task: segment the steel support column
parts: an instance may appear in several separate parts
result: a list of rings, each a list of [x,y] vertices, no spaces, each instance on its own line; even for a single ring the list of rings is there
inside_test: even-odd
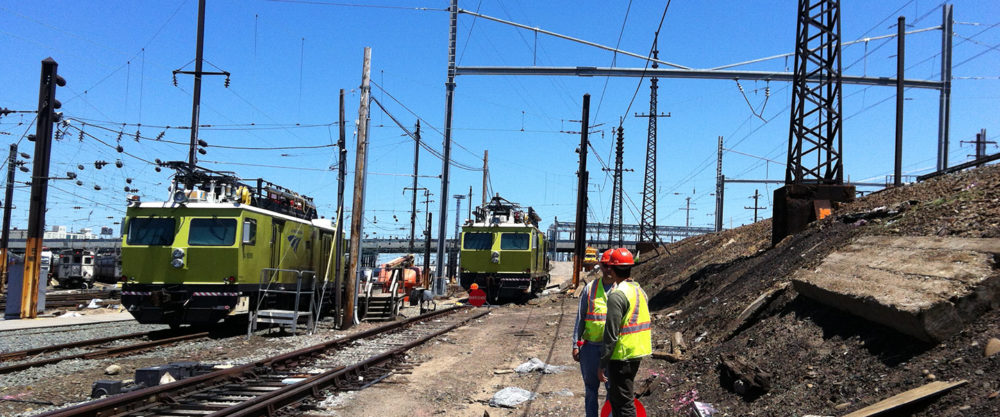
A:
[[[942,6],[942,15],[941,82],[942,86],[940,90],[939,103],[938,159],[937,164],[937,171],[948,169],[949,134],[950,128],[950,98],[951,88],[953,23],[952,4]]]

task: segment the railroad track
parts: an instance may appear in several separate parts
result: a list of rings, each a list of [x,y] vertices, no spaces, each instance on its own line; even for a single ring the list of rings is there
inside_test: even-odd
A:
[[[134,344],[96,349],[90,352],[28,361],[4,366],[0,366],[0,375],[23,370],[28,368],[47,365],[71,359],[94,359],[127,354],[132,354],[148,350],[152,348],[209,336],[209,332],[199,332],[170,337],[158,338],[158,336],[171,334],[161,330],[144,332],[75,342],[0,354],[0,362],[5,362],[24,359],[68,349],[87,347],[104,344],[120,340],[147,337],[153,340]]]
[[[120,298],[119,290],[86,290],[76,293],[64,293],[46,294],[46,308],[53,308],[74,307],[79,305],[88,303],[93,299],[112,300],[116,300]],[[0,296],[0,311],[6,307],[6,296]]]
[[[408,350],[486,314],[488,310],[477,311],[466,307],[453,307],[390,324],[310,347],[236,367],[189,378],[43,414],[47,417],[86,416],[103,417],[112,416],[199,415],[224,416],[272,416],[279,410],[321,397],[321,392],[359,389],[376,382],[390,374],[394,369],[407,367],[402,361]]]

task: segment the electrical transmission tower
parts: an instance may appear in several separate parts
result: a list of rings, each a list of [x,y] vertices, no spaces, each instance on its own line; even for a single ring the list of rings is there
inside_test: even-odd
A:
[[[648,117],[648,134],[642,204],[639,240],[637,249],[641,252],[655,246],[656,238],[656,160],[657,138],[657,118],[662,117],[670,117],[670,114],[657,114],[658,78],[654,76],[650,80],[650,109],[648,114],[635,113],[635,117]],[[658,69],[658,52],[657,45],[659,32],[655,32],[652,53],[653,60],[652,69]]]
[[[813,205],[828,205],[832,201],[851,201],[855,195],[853,187],[843,185],[842,146],[842,94],[840,16],[840,0],[799,0],[789,140],[787,158],[785,186],[775,191],[772,243],[776,243],[786,236],[804,229],[808,223],[816,219]]]
[[[630,172],[634,169],[623,169],[623,156],[624,130],[620,123],[617,129],[617,137],[615,167],[612,169],[605,168],[604,171],[609,171],[613,172],[613,186],[612,193],[611,212],[608,230],[608,247],[616,247],[615,242],[617,242],[617,247],[623,246],[624,239],[622,230],[623,220],[622,212],[623,206],[622,174],[627,171]],[[617,231],[617,240],[615,237]]]

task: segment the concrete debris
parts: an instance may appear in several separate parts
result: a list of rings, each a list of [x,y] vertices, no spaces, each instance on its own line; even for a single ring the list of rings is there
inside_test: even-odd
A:
[[[490,407],[496,407],[515,408],[522,403],[536,398],[537,394],[533,392],[517,387],[507,387],[494,394],[489,403]]]
[[[95,309],[100,308],[102,307],[101,303],[104,301],[101,299],[92,299],[86,308],[91,309]]]
[[[988,342],[985,349],[985,357],[991,357],[999,352],[1000,352],[1000,339],[995,338],[991,338]]]
[[[887,326],[899,332],[930,342],[942,341],[961,331],[965,324],[994,306],[1000,298],[1000,278],[996,277],[992,265],[995,253],[1000,252],[1000,239],[982,238],[898,237],[868,236],[832,253],[815,269],[797,271],[792,279],[796,291],[813,300]]]
[[[105,369],[105,374],[108,375],[117,375],[122,371],[122,367],[116,364],[112,364]]]
[[[561,366],[549,365],[537,358],[532,358],[528,361],[516,367],[514,371],[520,374],[525,374],[538,371],[544,374],[550,374],[559,373],[563,371],[565,367]]]

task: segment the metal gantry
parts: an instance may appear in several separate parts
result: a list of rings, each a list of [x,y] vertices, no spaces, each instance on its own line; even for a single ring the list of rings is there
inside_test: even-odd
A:
[[[789,140],[785,183],[790,184],[839,184],[843,183],[842,150],[842,92],[840,36],[840,0],[799,0]]]

